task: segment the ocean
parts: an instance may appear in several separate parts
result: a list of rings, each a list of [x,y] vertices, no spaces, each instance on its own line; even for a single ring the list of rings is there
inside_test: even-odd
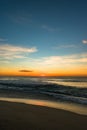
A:
[[[74,104],[84,106],[86,109],[87,105],[87,77],[44,77],[46,76],[38,77],[7,77],[4,76],[0,77],[0,97],[14,98],[31,99],[36,99],[41,100],[50,101],[58,103]]]

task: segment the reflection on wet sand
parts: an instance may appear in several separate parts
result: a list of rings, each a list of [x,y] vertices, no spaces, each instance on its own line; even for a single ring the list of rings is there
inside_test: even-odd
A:
[[[74,104],[69,103],[55,102],[48,101],[46,100],[47,101],[43,100],[29,99],[14,98],[4,98],[0,97],[0,100],[3,101],[15,102],[29,104],[41,106],[45,106],[54,108],[59,109],[61,109],[73,112],[78,114],[87,115],[87,107],[85,106]]]

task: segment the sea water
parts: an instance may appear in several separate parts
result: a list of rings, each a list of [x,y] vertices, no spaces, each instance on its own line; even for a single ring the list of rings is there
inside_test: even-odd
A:
[[[0,77],[0,92],[1,98],[3,97],[4,99],[9,98],[15,97],[17,101],[21,96],[22,102],[23,100],[26,101],[24,99],[28,100],[27,103],[30,100],[35,103],[34,101],[38,102],[38,101],[43,103],[41,104],[45,104],[45,106],[49,106],[58,108],[59,105],[60,107],[59,108],[67,108],[67,110],[77,111],[77,113],[84,114],[84,113],[87,114],[87,77]],[[31,97],[33,99],[30,99]],[[31,104],[31,101],[30,102]]]

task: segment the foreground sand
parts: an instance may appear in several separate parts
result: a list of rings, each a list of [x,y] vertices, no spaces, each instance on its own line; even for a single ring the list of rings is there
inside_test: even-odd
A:
[[[67,111],[61,110],[45,107],[30,105],[19,103],[5,102],[7,101],[0,101],[0,130],[87,130],[87,116],[79,115],[72,113]]]

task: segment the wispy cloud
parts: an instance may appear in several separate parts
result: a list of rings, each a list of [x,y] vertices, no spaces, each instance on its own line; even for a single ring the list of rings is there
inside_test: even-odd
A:
[[[35,47],[31,48],[26,48],[18,46],[8,45],[10,44],[6,44],[4,45],[0,45],[0,51],[5,51],[18,52],[29,52],[30,53],[38,51],[37,50]]]
[[[45,63],[50,64],[56,64],[54,63],[60,64],[65,63],[63,64],[67,64],[70,63],[68,64],[74,63],[72,64],[76,63],[74,64],[79,63],[84,63],[82,62],[87,63],[87,54],[83,54],[85,53],[81,54],[70,55],[64,56],[53,56],[46,58],[44,58],[45,62]]]
[[[42,25],[41,28],[50,32],[53,32],[58,30],[55,28],[50,27],[47,25]]]
[[[0,37],[0,42],[4,42],[8,40],[7,39],[1,38]]]
[[[32,72],[34,71],[30,70],[22,69],[24,70],[19,70],[19,72]]]
[[[26,58],[25,54],[28,53],[32,53],[37,52],[37,48],[36,47],[28,48],[18,46],[14,46],[9,44],[3,44],[5,45],[0,45],[0,58],[3,59],[3,58],[6,59],[12,59],[17,58],[15,59],[20,58],[18,59],[22,58]]]
[[[8,17],[14,22],[19,24],[26,23],[31,23],[32,21],[32,15],[31,14],[27,14],[27,13],[23,11],[19,12],[21,11],[17,11],[13,14],[9,14]]]
[[[77,48],[78,46],[72,44],[69,44],[65,45],[59,45],[52,48],[56,49],[67,48]]]
[[[38,65],[40,69],[40,67],[44,68],[43,67],[47,68],[54,67],[55,68],[56,66],[56,68],[60,67],[64,67],[68,65],[71,65],[69,66],[76,64],[74,65],[78,64],[76,65],[80,64],[79,65],[86,63],[87,63],[87,53],[84,53],[80,54],[69,55],[63,56],[54,56],[56,55],[52,56],[44,57],[37,59],[31,59],[31,63],[36,64],[37,67]]]
[[[11,63],[9,61],[4,59],[0,59],[0,64],[6,64]]]
[[[87,40],[82,40],[83,45],[84,44],[87,44]]]

